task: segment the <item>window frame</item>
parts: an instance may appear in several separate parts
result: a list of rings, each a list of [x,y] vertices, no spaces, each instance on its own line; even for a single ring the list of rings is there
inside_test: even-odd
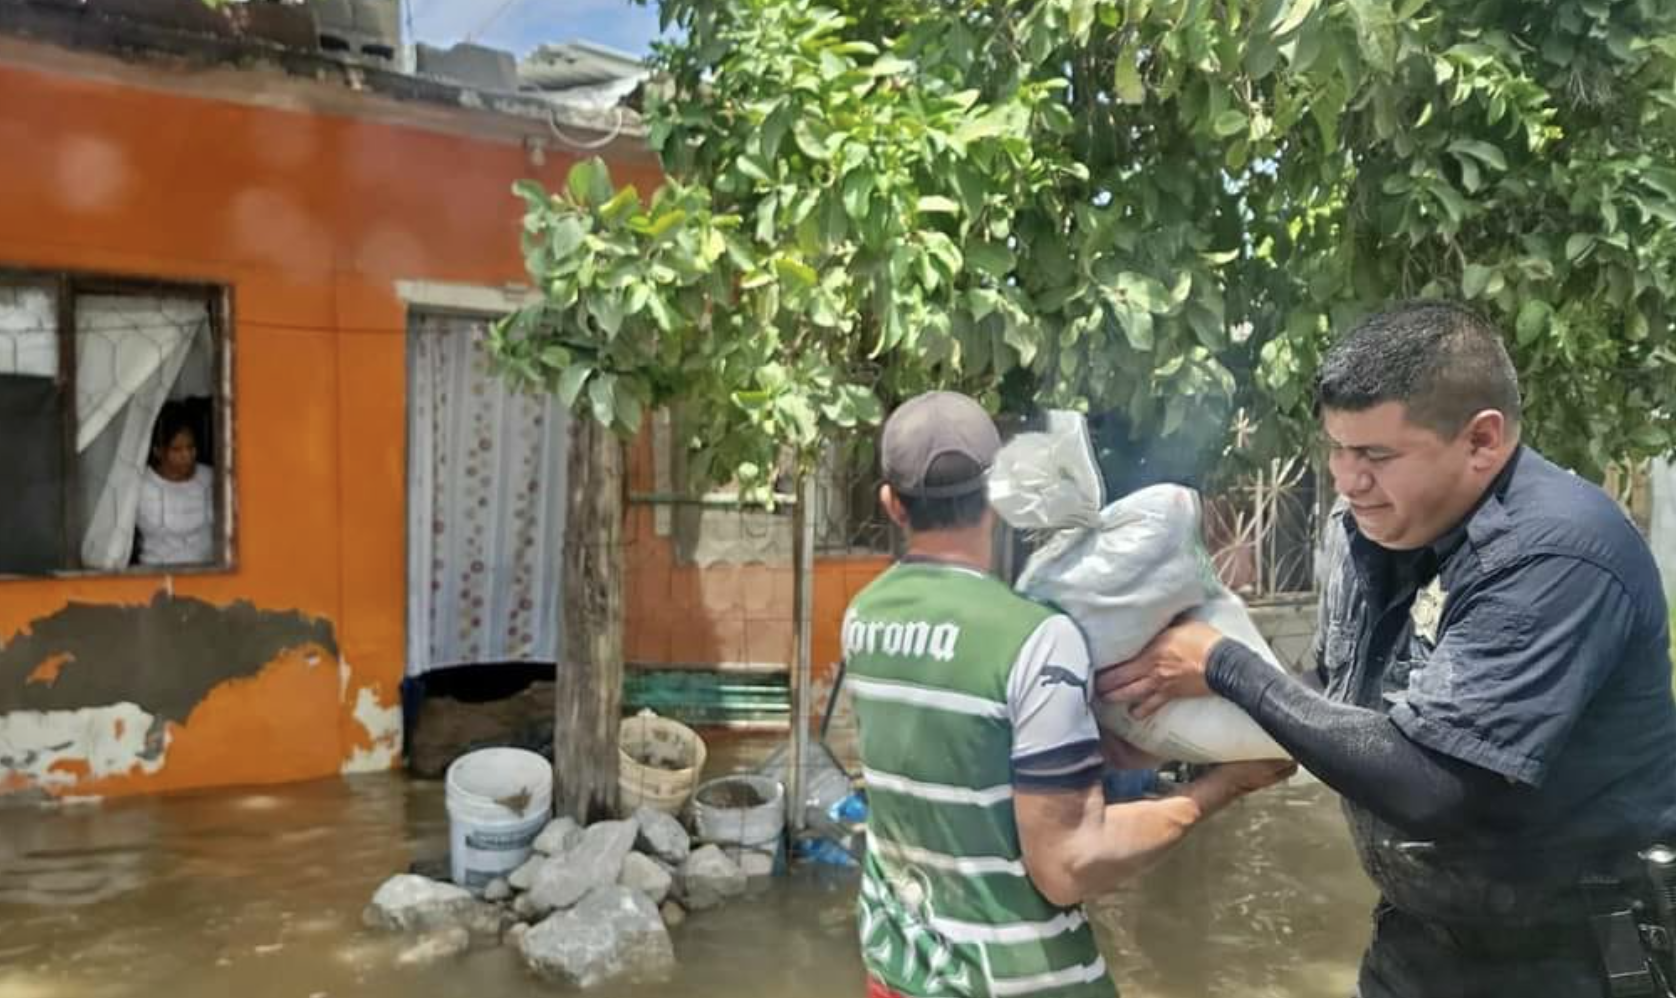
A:
[[[60,568],[37,574],[0,573],[0,582],[65,579],[119,578],[225,574],[238,570],[235,489],[233,331],[234,299],[231,284],[201,279],[174,279],[96,271],[19,266],[0,262],[0,285],[31,286],[47,290],[55,304],[58,373],[55,379],[60,395],[60,444],[64,470],[60,480],[60,498],[64,514],[60,542]],[[87,568],[81,564],[80,511],[76,441],[79,426],[76,408],[76,302],[85,295],[171,297],[204,301],[210,328],[214,388],[213,411],[215,455],[213,491],[216,557],[212,563],[174,566],[133,564],[117,570]]]

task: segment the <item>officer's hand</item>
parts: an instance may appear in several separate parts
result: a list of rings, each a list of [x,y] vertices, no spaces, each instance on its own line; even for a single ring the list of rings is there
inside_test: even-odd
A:
[[[1096,676],[1096,689],[1105,700],[1129,705],[1131,715],[1137,719],[1146,719],[1172,700],[1212,695],[1205,681],[1206,662],[1213,647],[1223,636],[1218,630],[1200,621],[1186,621],[1169,627],[1157,636],[1133,660],[1102,671]]]

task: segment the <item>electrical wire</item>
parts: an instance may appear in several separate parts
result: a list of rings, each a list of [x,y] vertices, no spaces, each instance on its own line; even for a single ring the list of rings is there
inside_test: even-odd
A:
[[[604,148],[620,137],[624,130],[627,118],[624,108],[620,104],[613,106],[616,118],[613,128],[601,139],[592,141],[572,138],[560,129],[557,120],[557,108],[549,108],[547,116],[548,125],[554,136],[563,144],[574,149],[591,151]]]

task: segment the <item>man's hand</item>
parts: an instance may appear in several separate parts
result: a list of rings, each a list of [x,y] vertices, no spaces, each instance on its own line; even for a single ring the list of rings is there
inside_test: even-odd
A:
[[[1205,669],[1210,652],[1223,635],[1210,625],[1197,621],[1186,621],[1171,626],[1159,634],[1134,659],[1096,674],[1096,688],[1101,696],[1110,701],[1129,704],[1131,715],[1137,719],[1146,719],[1172,700],[1212,695],[1205,681]]]
[[[1292,760],[1256,760],[1220,764],[1188,785],[1185,791],[1209,813],[1214,813],[1233,801],[1250,793],[1267,788],[1292,776],[1299,768]]]
[[[1100,732],[1100,748],[1105,761],[1110,768],[1118,770],[1156,770],[1162,765],[1163,760],[1146,752],[1119,736],[1101,727]]]

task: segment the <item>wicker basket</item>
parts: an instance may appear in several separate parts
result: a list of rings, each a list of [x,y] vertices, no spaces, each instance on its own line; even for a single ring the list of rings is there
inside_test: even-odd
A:
[[[678,814],[689,799],[701,775],[707,756],[706,744],[693,730],[682,724],[656,715],[649,710],[621,722],[619,737],[619,788],[623,814],[631,813],[642,805],[671,814]]]

